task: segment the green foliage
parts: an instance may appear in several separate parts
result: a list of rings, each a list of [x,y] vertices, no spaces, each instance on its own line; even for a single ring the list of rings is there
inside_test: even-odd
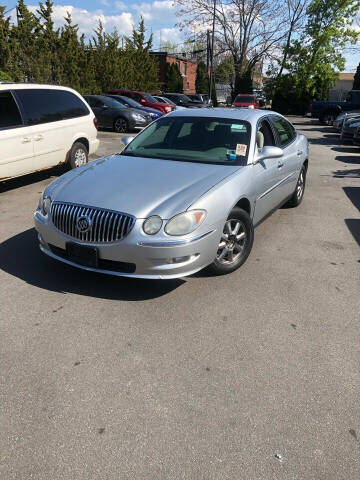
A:
[[[217,84],[218,83],[223,83],[230,84],[235,72],[234,63],[232,58],[230,57],[229,57],[224,60],[217,66],[215,76]]]
[[[11,77],[7,73],[0,70],[0,81],[9,81],[9,82],[13,81]]]
[[[172,64],[166,63],[165,68],[165,83],[164,88],[166,92],[170,92],[183,93],[183,80],[179,70],[178,64],[174,63]]]
[[[356,71],[354,78],[353,89],[356,90],[360,90],[360,62],[359,64]]]
[[[196,78],[195,82],[196,92],[202,94],[207,94],[209,91],[209,79],[207,69],[205,63],[202,61],[197,64]]]
[[[29,11],[23,0],[18,0],[17,10],[18,20],[15,24],[11,24],[9,18],[4,17],[5,7],[0,7],[0,70],[5,71],[15,81],[36,82],[67,85],[74,88],[84,94],[101,93],[113,87],[121,87],[149,91],[157,89],[158,63],[149,53],[152,45],[152,35],[147,38],[145,25],[141,18],[138,29],[134,29],[130,38],[125,38],[125,48],[120,47],[120,34],[115,30],[108,34],[100,21],[91,39],[87,42],[84,35],[79,36],[78,26],[73,24],[71,15],[67,12],[64,25],[58,29],[54,29],[53,14],[53,2],[49,0],[40,3],[35,15]]]
[[[274,85],[273,108],[286,113],[303,113],[305,106],[313,99],[317,100],[326,99],[330,90],[335,84],[338,77],[338,71],[344,70],[345,62],[342,52],[346,44],[356,42],[359,34],[350,27],[353,18],[360,7],[360,0],[311,0],[307,10],[307,22],[304,32],[300,38],[292,42],[285,67],[288,73],[276,79]]]

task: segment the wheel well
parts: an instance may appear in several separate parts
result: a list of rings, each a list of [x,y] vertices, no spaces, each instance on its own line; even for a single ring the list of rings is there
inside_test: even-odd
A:
[[[304,165],[307,172],[308,168],[308,159],[305,160],[303,165]]]
[[[89,143],[87,139],[85,138],[81,138],[77,139],[75,143],[82,143],[86,148],[88,153],[89,151]]]
[[[251,206],[249,200],[246,198],[241,198],[234,207],[238,207],[244,210],[251,216]]]

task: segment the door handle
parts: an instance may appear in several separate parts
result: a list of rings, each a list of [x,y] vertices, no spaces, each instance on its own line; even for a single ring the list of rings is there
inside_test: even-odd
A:
[[[21,141],[21,143],[29,143],[31,142],[31,138],[29,137],[23,137]]]
[[[280,168],[284,166],[284,163],[282,161],[278,161],[278,168]]]
[[[34,138],[35,141],[38,141],[43,140],[44,136],[43,138],[43,135],[36,135]]]
[[[297,154],[299,156],[303,155],[303,151],[298,151]]]

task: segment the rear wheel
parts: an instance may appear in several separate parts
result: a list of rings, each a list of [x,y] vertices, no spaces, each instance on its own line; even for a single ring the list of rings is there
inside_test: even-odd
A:
[[[118,133],[124,133],[128,132],[128,128],[129,128],[127,120],[123,118],[117,118],[114,122],[114,131]]]
[[[291,207],[297,207],[302,201],[304,194],[306,182],[306,169],[303,165],[299,175],[297,184],[294,192],[293,195],[287,203],[286,206]]]
[[[224,226],[221,238],[219,244],[216,256],[212,264],[208,268],[209,273],[216,275],[221,275],[233,272],[241,266],[246,260],[251,252],[254,236],[254,232],[251,219],[247,212],[239,208],[235,207],[231,212]]]
[[[75,142],[71,148],[68,163],[71,169],[77,168],[84,165],[88,162],[88,151],[86,147],[83,143],[79,142]]]
[[[320,122],[324,125],[332,126],[337,114],[336,112],[329,111],[322,114],[322,116],[320,118]]]

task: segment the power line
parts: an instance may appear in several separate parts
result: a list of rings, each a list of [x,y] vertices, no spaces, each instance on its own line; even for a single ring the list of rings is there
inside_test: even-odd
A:
[[[10,9],[4,12],[4,16],[5,15],[13,10],[17,8],[17,6],[15,6]]]

